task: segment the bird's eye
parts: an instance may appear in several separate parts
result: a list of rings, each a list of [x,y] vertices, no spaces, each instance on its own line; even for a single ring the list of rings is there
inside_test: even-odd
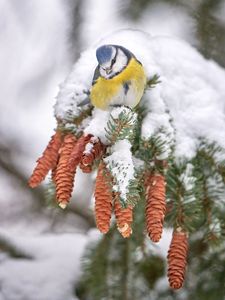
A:
[[[111,66],[115,64],[116,60],[116,58],[113,58],[111,64]]]

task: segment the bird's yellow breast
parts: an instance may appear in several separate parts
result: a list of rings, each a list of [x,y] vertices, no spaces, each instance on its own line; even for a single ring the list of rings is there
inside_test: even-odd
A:
[[[106,79],[102,77],[99,77],[96,82],[92,87],[90,93],[90,97],[92,104],[96,107],[104,110],[107,109],[117,94],[119,94],[123,86],[127,82],[132,85],[133,94],[130,98],[131,105],[126,103],[126,105],[133,107],[139,102],[143,94],[146,83],[146,77],[143,66],[136,60],[132,58],[125,69],[122,72],[110,79]]]

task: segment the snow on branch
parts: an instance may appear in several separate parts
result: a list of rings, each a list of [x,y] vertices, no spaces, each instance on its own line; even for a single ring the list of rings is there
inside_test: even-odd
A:
[[[131,145],[129,141],[127,140],[118,140],[111,148],[111,153],[113,153],[104,159],[104,160],[107,165],[107,166],[114,178],[114,182],[113,189],[114,191],[119,193],[123,203],[126,205],[127,203],[127,195],[129,192],[129,188],[132,181],[135,180],[135,171],[133,162],[132,158]]]

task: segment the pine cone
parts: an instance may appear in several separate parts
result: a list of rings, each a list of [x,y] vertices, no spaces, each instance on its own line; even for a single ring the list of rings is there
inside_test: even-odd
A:
[[[57,167],[57,164],[51,171],[51,179],[55,184],[55,179]]]
[[[58,153],[62,143],[62,135],[58,130],[51,138],[51,139],[43,153],[43,155],[37,160],[37,164],[29,180],[29,186],[33,188],[39,185],[45,178],[49,170],[53,169],[57,164],[59,153]]]
[[[185,270],[187,262],[188,242],[187,238],[187,234],[184,232],[178,231],[174,231],[167,258],[168,260],[168,277],[170,285],[172,288],[177,289],[181,288],[184,280],[185,274]]]
[[[71,197],[72,192],[74,183],[74,178],[76,171],[76,167],[72,172],[68,167],[68,162],[72,151],[77,141],[76,137],[72,134],[67,134],[64,139],[63,144],[60,150],[60,156],[56,171],[54,175],[54,177],[56,185],[56,197],[60,207],[65,208],[69,201]]]
[[[75,169],[79,164],[82,158],[84,150],[86,145],[90,140],[92,136],[92,135],[88,134],[90,135],[84,135],[80,137],[72,150],[70,157],[68,161],[68,166],[71,171]]]
[[[98,173],[96,178],[95,195],[95,215],[97,227],[102,233],[107,233],[110,227],[110,222],[112,210],[112,192],[111,188],[112,182],[112,177],[109,171],[108,171],[104,162],[101,162],[98,169]]]
[[[116,193],[115,198],[114,207],[114,211],[116,218],[117,226],[118,230],[124,238],[128,238],[132,233],[132,229],[131,226],[133,219],[133,210],[132,206],[128,206],[127,208],[122,208],[122,207],[118,198],[118,193]]]
[[[83,173],[91,173],[92,171],[92,167],[93,166],[89,165],[86,166],[81,163],[80,164],[79,166]]]
[[[100,159],[103,153],[104,153],[105,147],[101,142],[99,139],[91,139],[89,143],[90,143],[92,147],[89,152],[85,153],[84,153],[79,166],[84,173],[90,173],[92,170],[92,166],[95,160]]]
[[[146,191],[146,225],[148,234],[153,242],[158,242],[160,239],[162,234],[164,217],[165,217],[166,206],[165,195],[165,180],[164,175],[158,174],[147,175],[145,183]]]

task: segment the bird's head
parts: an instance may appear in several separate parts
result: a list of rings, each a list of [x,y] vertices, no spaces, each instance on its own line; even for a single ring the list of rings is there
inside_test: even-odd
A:
[[[96,52],[96,56],[99,64],[99,69],[101,76],[107,79],[111,78],[116,75],[120,73],[127,65],[132,55],[129,51],[121,46],[113,45],[104,45],[100,47],[99,47]]]

